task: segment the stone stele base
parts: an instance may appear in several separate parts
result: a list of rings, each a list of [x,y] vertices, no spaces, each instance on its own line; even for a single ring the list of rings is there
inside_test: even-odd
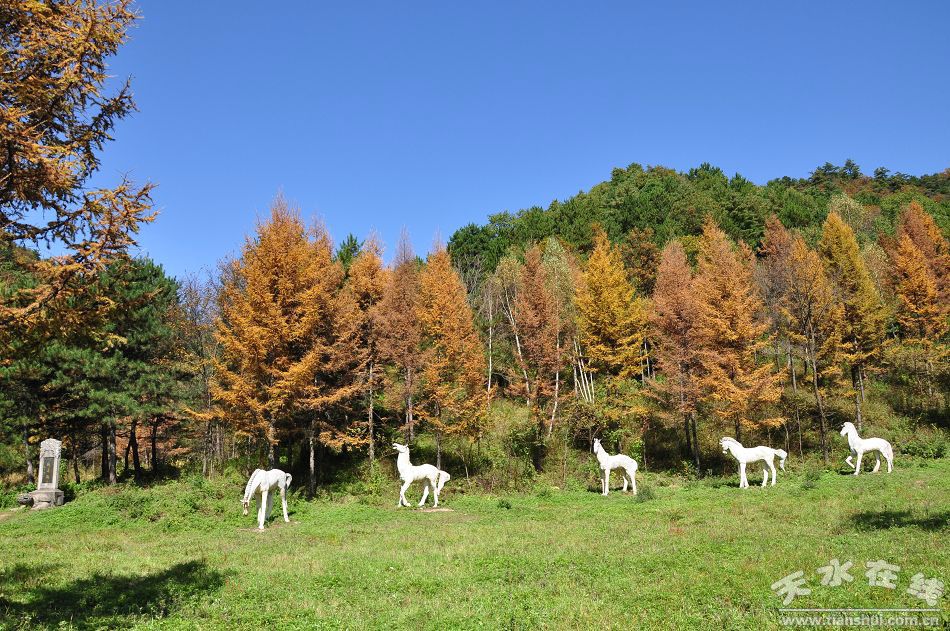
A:
[[[64,491],[57,489],[45,489],[41,490],[35,490],[29,493],[33,500],[32,510],[43,509],[56,506],[62,506],[64,502]]]

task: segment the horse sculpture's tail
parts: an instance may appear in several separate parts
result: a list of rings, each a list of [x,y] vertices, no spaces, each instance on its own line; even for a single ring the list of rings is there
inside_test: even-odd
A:
[[[437,490],[440,494],[445,483],[451,479],[450,474],[444,471],[439,470],[438,474],[437,485]]]
[[[249,479],[246,486],[243,498],[242,503],[246,511],[250,502],[251,497],[256,490],[256,482],[260,475],[264,473],[264,470],[260,469],[256,469],[252,474]]]
[[[780,459],[779,467],[784,471],[785,469],[785,461],[787,457],[787,452],[781,449],[775,449],[776,453]]]
[[[885,456],[888,463],[888,472],[892,471],[893,463],[893,447],[889,442],[885,442],[886,448],[886,452]]]

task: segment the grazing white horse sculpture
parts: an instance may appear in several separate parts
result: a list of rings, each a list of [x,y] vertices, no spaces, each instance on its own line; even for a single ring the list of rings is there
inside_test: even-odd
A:
[[[243,515],[247,516],[251,497],[255,494],[259,496],[258,519],[258,528],[263,530],[265,521],[271,512],[274,497],[272,491],[279,489],[282,504],[284,521],[289,523],[286,494],[293,476],[277,469],[268,470],[256,469],[251,476],[246,486],[242,502],[243,510]]]
[[[593,442],[593,450],[598,460],[599,465],[603,472],[602,485],[602,495],[607,496],[609,492],[609,480],[611,470],[619,468],[622,470],[623,484],[623,491],[626,492],[628,481],[632,484],[632,492],[635,496],[637,492],[635,477],[638,466],[637,462],[630,457],[622,454],[612,456],[608,454],[601,444],[600,440],[595,438]]]
[[[431,488],[434,501],[433,506],[437,508],[439,495],[444,485],[452,477],[446,472],[440,470],[433,465],[427,464],[415,466],[410,463],[408,446],[393,442],[393,447],[399,452],[397,458],[397,467],[400,477],[403,482],[400,491],[400,496],[398,506],[410,506],[405,497],[405,492],[414,481],[423,480],[425,485],[422,498],[418,506],[424,506]]]
[[[854,469],[854,475],[858,475],[861,470],[862,456],[868,452],[876,452],[876,461],[872,472],[878,472],[881,463],[879,458],[882,454],[887,462],[888,473],[892,472],[893,464],[893,449],[889,442],[880,438],[861,439],[853,423],[845,422],[841,430],[840,434],[847,437],[851,453],[846,459],[847,464]],[[857,462],[853,464],[852,459],[856,454]]]
[[[772,487],[776,482],[776,473],[774,459],[777,455],[780,459],[780,467],[783,471],[788,452],[781,449],[774,449],[764,446],[759,446],[752,448],[746,448],[734,438],[724,437],[719,441],[724,453],[730,453],[739,462],[740,480],[740,488],[748,488],[749,486],[746,474],[746,464],[762,461],[763,465],[763,481],[761,486],[765,487],[769,479],[769,470],[772,475]]]

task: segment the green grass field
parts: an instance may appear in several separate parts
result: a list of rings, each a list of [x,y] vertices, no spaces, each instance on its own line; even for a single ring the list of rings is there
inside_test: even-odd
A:
[[[266,532],[255,531],[252,517],[241,517],[238,500],[244,483],[235,477],[208,482],[195,478],[142,489],[129,486],[85,492],[60,509],[33,512],[4,510],[0,525],[0,617],[4,628],[68,627],[217,628],[648,628],[779,628],[781,600],[769,587],[773,582],[802,569],[812,593],[795,599],[791,607],[914,608],[928,605],[905,591],[916,572],[949,582],[950,460],[900,460],[892,475],[782,474],[773,488],[738,489],[736,478],[692,481],[648,473],[640,477],[641,499],[615,492],[607,499],[592,491],[543,488],[532,494],[493,496],[462,493],[454,479],[443,496],[446,513],[396,508],[397,484],[388,495],[339,495],[310,502],[291,498],[291,524],[271,520]],[[881,559],[900,566],[896,590],[869,586],[864,563]],[[853,583],[823,588],[816,570],[833,558],[853,562]]]

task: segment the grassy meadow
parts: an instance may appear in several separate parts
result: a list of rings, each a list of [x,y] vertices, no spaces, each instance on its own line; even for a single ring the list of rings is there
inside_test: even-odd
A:
[[[693,480],[648,473],[639,475],[640,495],[598,495],[593,477],[588,489],[538,486],[532,492],[506,495],[466,493],[463,481],[450,481],[443,496],[445,512],[397,509],[397,484],[391,480],[358,494],[339,493],[310,501],[291,497],[291,524],[273,518],[264,532],[256,531],[253,516],[241,517],[239,499],[244,483],[235,475],[208,481],[194,477],[140,489],[132,485],[86,490],[62,508],[47,511],[3,510],[0,522],[0,625],[4,628],[403,628],[414,629],[537,628],[778,629],[781,600],[769,586],[786,575],[803,569],[812,593],[795,599],[791,607],[927,607],[905,591],[917,571],[949,582],[950,460],[898,459],[894,474],[849,476],[842,471],[781,472],[777,487],[760,489],[756,472],[747,491],[737,489],[737,477]],[[881,559],[900,566],[896,590],[869,586],[864,562]],[[853,583],[823,588],[816,570],[834,558],[853,561]]]

